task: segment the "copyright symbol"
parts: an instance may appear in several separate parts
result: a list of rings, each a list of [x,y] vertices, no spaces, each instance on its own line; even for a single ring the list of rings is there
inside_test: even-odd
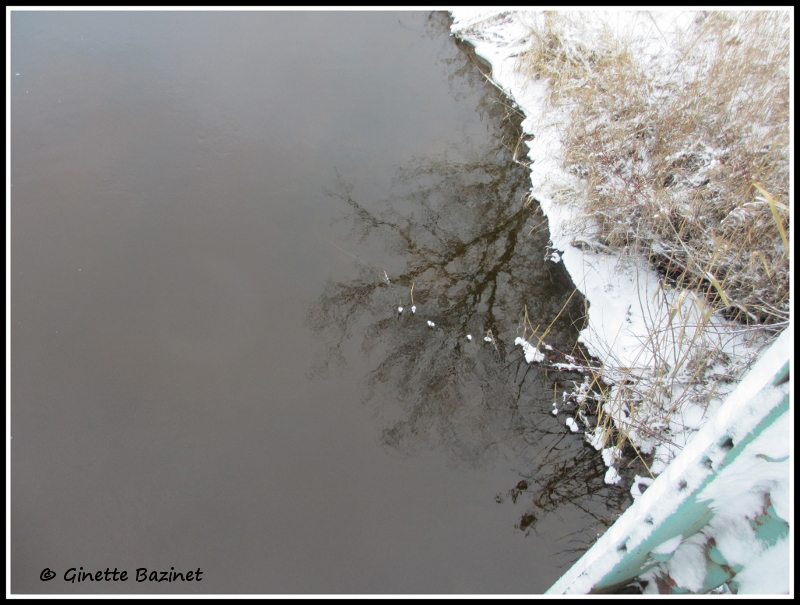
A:
[[[40,574],[40,579],[43,581],[48,581],[55,577],[56,573],[51,570],[49,569],[51,568],[45,568]]]

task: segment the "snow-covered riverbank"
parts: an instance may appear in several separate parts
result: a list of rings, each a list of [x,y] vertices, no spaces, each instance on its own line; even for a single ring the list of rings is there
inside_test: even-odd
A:
[[[453,33],[475,45],[476,52],[492,65],[492,79],[508,92],[526,115],[522,130],[533,137],[528,143],[533,197],[538,200],[549,222],[554,258],[564,263],[575,284],[589,302],[588,324],[579,337],[591,354],[602,363],[602,379],[612,386],[603,411],[627,436],[641,459],[648,458],[651,477],[630,477],[634,499],[675,458],[736,387],[740,378],[757,358],[769,335],[731,323],[718,313],[713,313],[694,293],[671,289],[660,275],[649,266],[646,257],[624,250],[611,251],[597,236],[597,225],[589,218],[580,198],[581,178],[564,170],[563,135],[567,117],[562,110],[547,103],[548,86],[545,81],[532,81],[518,73],[518,57],[529,45],[531,27],[542,13],[464,10],[453,11]],[[674,36],[693,26],[694,13],[686,11],[665,15],[628,12],[598,14],[598,20],[635,36],[641,61],[658,61]],[[565,416],[565,430],[586,430],[588,440],[601,451],[608,468],[607,483],[621,482],[625,471],[618,444],[608,441],[608,424],[585,423],[585,417]],[[635,408],[619,396],[634,381],[646,387]],[[521,342],[529,362],[541,363],[547,356],[532,344]],[[788,493],[788,474],[774,488]],[[577,397],[587,394],[589,384],[576,386]],[[695,357],[698,351],[713,351],[713,355],[706,354],[701,365]]]

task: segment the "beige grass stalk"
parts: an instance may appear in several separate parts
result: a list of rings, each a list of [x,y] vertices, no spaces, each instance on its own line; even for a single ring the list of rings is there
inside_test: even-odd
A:
[[[647,61],[634,32],[620,32],[591,13],[541,13],[531,31],[529,50],[521,56],[520,71],[531,78],[549,81],[549,104],[565,115],[565,169],[582,182],[587,214],[600,221],[603,241],[611,246],[650,245],[658,257],[681,269],[683,286],[701,292],[711,289],[713,303],[752,323],[784,325],[788,318],[789,217],[789,157],[789,15],[786,11],[696,12],[693,26],[676,34],[652,29],[664,48]],[[750,263],[753,250],[761,252],[761,263]],[[753,181],[762,195],[753,200]]]

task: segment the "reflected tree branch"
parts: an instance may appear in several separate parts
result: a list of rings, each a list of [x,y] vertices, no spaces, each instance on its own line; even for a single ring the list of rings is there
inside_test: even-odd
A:
[[[307,323],[325,345],[320,372],[331,363],[346,363],[345,345],[353,339],[375,364],[367,376],[365,402],[393,412],[380,436],[381,445],[410,455],[422,447],[444,448],[456,459],[471,465],[489,464],[498,455],[521,461],[521,481],[497,502],[528,502],[516,528],[528,534],[547,516],[569,506],[600,524],[628,497],[626,491],[604,484],[605,468],[598,454],[550,414],[554,381],[584,378],[577,372],[565,372],[555,380],[540,366],[528,365],[512,344],[524,307],[541,326],[550,326],[548,341],[556,350],[573,351],[583,322],[584,305],[562,265],[545,260],[549,233],[536,227],[546,222],[537,203],[528,203],[529,172],[515,161],[505,131],[519,129],[497,90],[486,85],[477,106],[490,117],[501,104],[502,114],[493,118],[497,136],[479,152],[469,149],[415,159],[398,170],[386,199],[364,201],[354,196],[354,186],[338,173],[329,195],[339,201],[352,238],[360,244],[375,242],[404,265],[387,283],[378,269],[362,262],[358,276],[348,281],[329,281],[306,314]],[[405,304],[412,284],[418,313],[397,312],[398,303]],[[475,69],[462,55],[465,73]],[[492,344],[482,339],[491,330]]]

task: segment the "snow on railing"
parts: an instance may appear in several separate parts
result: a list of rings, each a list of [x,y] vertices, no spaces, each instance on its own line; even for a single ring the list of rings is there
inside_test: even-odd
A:
[[[552,594],[612,592],[633,583],[646,593],[695,593],[722,592],[781,594],[789,592],[790,455],[793,425],[789,403],[789,364],[792,334],[789,326],[755,364],[710,420],[699,430],[683,450],[647,488],[595,544],[546,592]]]

